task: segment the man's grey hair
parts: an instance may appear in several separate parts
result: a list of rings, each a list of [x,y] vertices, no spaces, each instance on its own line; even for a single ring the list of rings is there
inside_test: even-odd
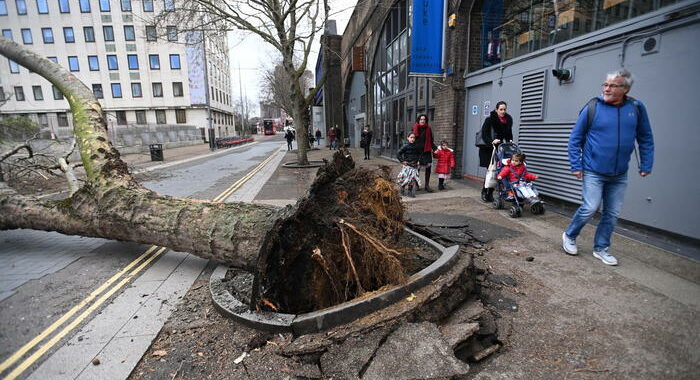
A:
[[[606,77],[606,80],[612,80],[618,77],[620,77],[624,79],[624,83],[626,87],[631,88],[632,84],[633,84],[634,80],[632,73],[627,70],[623,68],[612,72],[608,73]]]

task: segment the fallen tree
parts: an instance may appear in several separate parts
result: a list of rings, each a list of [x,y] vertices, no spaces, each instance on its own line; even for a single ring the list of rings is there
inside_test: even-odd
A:
[[[69,102],[74,121],[74,132],[86,177],[83,185],[69,197],[59,200],[44,200],[18,194],[6,187],[0,190],[0,230],[25,228],[159,245],[254,272],[256,277],[252,306],[295,311],[307,311],[344,301],[388,284],[395,284],[403,280],[402,256],[395,246],[403,227],[403,210],[398,195],[386,175],[355,168],[351,157],[345,152],[336,153],[332,162],[322,168],[307,195],[293,207],[281,208],[243,203],[218,203],[160,195],[143,187],[135,180],[109,140],[102,108],[92,92],[66,69],[0,36],[0,53],[41,76],[59,88]]]

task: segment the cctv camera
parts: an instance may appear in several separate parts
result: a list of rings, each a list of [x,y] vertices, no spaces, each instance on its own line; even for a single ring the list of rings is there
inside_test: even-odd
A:
[[[571,71],[567,69],[553,69],[552,72],[553,76],[560,80],[561,81],[566,81],[570,79],[571,79]]]

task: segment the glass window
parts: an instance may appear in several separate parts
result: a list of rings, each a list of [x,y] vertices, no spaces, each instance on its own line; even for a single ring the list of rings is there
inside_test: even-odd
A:
[[[170,41],[176,41],[178,40],[178,36],[177,27],[175,26],[167,26],[167,40]]]
[[[69,0],[58,0],[60,13],[69,13],[70,11],[70,7]]]
[[[120,1],[121,5],[121,10],[125,12],[129,12],[132,11],[132,7],[131,0],[122,0]]]
[[[89,26],[87,26],[83,28],[84,30],[84,34],[85,42],[95,42],[95,39],[94,28]]]
[[[131,70],[138,70],[139,68],[138,57],[137,55],[133,55],[129,54],[131,55],[127,55],[128,64],[128,68]]]
[[[30,29],[21,29],[22,39],[24,44],[32,44],[33,42],[32,34]]]
[[[118,70],[118,60],[116,55],[107,55],[108,69],[111,70]]]
[[[79,0],[79,2],[81,13],[90,13],[91,11],[90,0]]]
[[[167,120],[166,119],[166,114],[165,110],[155,110],[156,118],[156,123],[159,124],[166,124]]]
[[[96,98],[101,99],[104,97],[102,86],[101,84],[92,84],[92,90]]]
[[[48,14],[49,11],[48,6],[48,0],[36,0],[37,7],[39,15],[40,14]]]
[[[176,119],[176,123],[181,124],[183,124],[187,122],[186,115],[186,110],[182,109],[177,109],[176,111],[175,109]]]
[[[178,54],[170,54],[170,68],[173,69],[181,69],[180,55]]]
[[[92,71],[99,71],[99,61],[97,56],[88,56],[89,70]]]
[[[100,7],[100,11],[103,12],[110,12],[111,8],[110,9],[110,4],[109,0],[99,0]]]
[[[154,82],[153,81],[152,86],[153,97],[163,97],[163,94],[162,83],[158,82]]]
[[[144,0],[142,1],[143,5],[143,8],[144,12],[152,12],[154,11],[153,0]]]
[[[13,37],[11,29],[3,29],[2,32],[3,37],[4,37],[10,40],[13,40]]]
[[[54,100],[61,100],[63,99],[63,95],[61,91],[54,85],[52,85],[52,91]]]
[[[76,56],[70,56],[68,57],[69,67],[70,71],[76,72],[74,71],[79,71],[79,66],[78,57]]]
[[[69,125],[68,120],[67,113],[63,112],[55,114],[57,115],[57,123],[59,127],[68,127]]]
[[[64,27],[63,29],[64,39],[66,43],[73,43],[75,42],[75,38],[74,34],[73,29],[72,27]]]
[[[147,41],[156,41],[157,39],[157,34],[155,26],[146,26],[146,37]]]
[[[136,117],[136,123],[139,124],[147,124],[146,117],[146,111],[144,110],[137,110],[135,111]]]
[[[58,60],[57,57],[53,56],[50,56],[46,58],[48,59],[57,64],[58,64]]]
[[[112,97],[115,98],[121,98],[122,96],[121,84],[119,83],[111,83],[111,87]]]
[[[124,32],[125,40],[128,41],[135,41],[135,30],[133,25],[124,25]]]
[[[0,15],[7,15],[7,7],[6,0],[0,0]],[[145,2],[144,3],[145,5]]]
[[[176,97],[183,97],[184,95],[182,82],[173,82],[172,84],[173,92],[173,96]]]
[[[142,94],[142,90],[141,83],[135,82],[133,83],[131,83],[131,85],[132,97],[137,98],[139,98],[143,96]]]
[[[53,33],[51,28],[41,28],[43,41],[46,44],[53,44],[54,42],[54,38]]]
[[[175,1],[173,0],[164,0],[164,9],[167,11],[174,11],[175,9]]]
[[[117,125],[125,125],[127,124],[126,111],[117,111],[115,112],[117,121]]]
[[[18,15],[25,15],[27,14],[27,10],[26,1],[24,0],[15,0],[16,6],[17,11]]]
[[[14,61],[10,60],[8,60],[10,71],[12,73],[19,73],[20,71],[19,65]]]
[[[34,99],[35,100],[39,101],[44,99],[42,89],[42,87],[38,85],[34,85],[36,86],[32,86],[32,88]]]
[[[157,54],[152,54],[150,55],[149,56],[149,64],[151,69],[155,70],[159,70],[160,68],[159,55]]]
[[[19,86],[15,86],[14,88],[15,100],[18,101],[25,101],[25,96],[23,91],[23,87]]]
[[[103,29],[104,41],[114,41],[114,36],[113,27],[111,26],[103,26]]]

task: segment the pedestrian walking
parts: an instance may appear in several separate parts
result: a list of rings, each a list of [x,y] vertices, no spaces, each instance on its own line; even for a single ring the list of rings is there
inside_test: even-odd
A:
[[[437,162],[435,171],[438,175],[439,182],[438,186],[438,190],[445,190],[445,179],[447,179],[451,173],[451,171],[456,165],[453,153],[453,150],[448,147],[447,141],[443,140],[437,150],[433,153],[433,157],[437,159]]]
[[[361,136],[360,145],[364,150],[364,159],[370,159],[370,150],[372,139],[372,131],[370,131],[369,126],[370,125],[366,125],[361,133]]]
[[[336,126],[330,128],[327,132],[327,136],[329,144],[329,150],[338,148],[337,147],[337,142],[336,142],[338,130]]]
[[[420,165],[420,158],[422,154],[422,146],[417,145],[414,133],[410,133],[407,139],[408,143],[402,146],[397,153],[397,158],[402,164],[402,168],[397,178],[397,182],[400,187],[400,195],[406,195],[406,187],[408,187],[408,197],[415,197],[415,192],[420,186],[419,170],[418,169]]]
[[[289,152],[290,151],[292,150],[292,141],[294,141],[295,137],[295,135],[292,129],[291,128],[287,128],[287,129],[284,136],[287,142],[287,146]]]
[[[316,129],[315,136],[316,141],[318,146],[320,147],[320,141],[322,138],[322,134],[320,130],[321,129]]]
[[[416,144],[421,151],[421,155],[419,160],[420,164],[419,169],[425,169],[425,192],[433,192],[429,185],[432,161],[432,154],[437,148],[433,140],[433,136],[431,128],[428,122],[428,118],[426,114],[420,114],[414,126],[412,131],[416,138]]]
[[[512,131],[513,119],[507,112],[507,104],[503,101],[499,101],[496,105],[495,109],[491,111],[489,116],[485,119],[480,132],[481,137],[481,141],[476,141],[476,144],[479,149],[479,166],[485,168],[489,166],[493,151],[502,141],[513,141],[513,136]],[[494,189],[486,187],[485,182],[481,192],[481,200],[485,202],[492,202]]]
[[[584,226],[591,218],[602,203],[602,214],[595,233],[593,255],[607,265],[618,265],[618,260],[609,251],[611,243],[611,236],[621,209],[628,180],[627,174],[630,159],[636,140],[640,154],[639,173],[644,178],[652,172],[654,147],[652,131],[645,106],[639,101],[627,96],[633,83],[633,76],[626,68],[607,74],[602,85],[602,96],[591,99],[581,111],[571,133],[568,144],[568,153],[572,175],[583,180],[582,189],[583,202],[574,215],[571,222],[562,235],[563,250],[570,255],[578,255],[576,240]]]

